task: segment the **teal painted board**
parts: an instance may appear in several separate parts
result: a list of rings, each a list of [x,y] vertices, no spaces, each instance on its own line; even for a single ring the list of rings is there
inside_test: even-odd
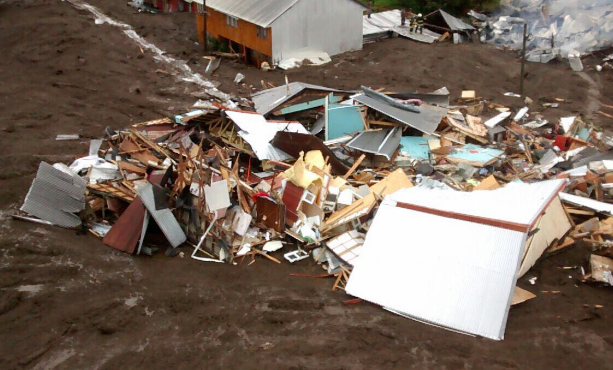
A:
[[[448,158],[466,161],[470,162],[479,163],[482,165],[486,165],[490,162],[501,156],[505,152],[501,150],[488,148],[479,146],[472,144],[467,144],[460,148],[456,149],[455,152],[447,156]]]
[[[400,141],[401,148],[400,153],[403,155],[408,156],[415,159],[427,160],[429,159],[430,151],[428,143],[432,138],[423,137],[415,136],[408,136],[406,137],[402,137]]]
[[[182,121],[182,119],[186,117],[190,117],[203,114],[207,112],[203,110],[196,110],[180,115],[176,115],[175,118],[175,122],[178,124],[183,124]]]
[[[364,130],[364,121],[361,112],[362,107],[349,105],[335,104],[328,104],[327,114],[328,116],[328,120],[326,130],[326,140],[331,140],[349,134]]]
[[[285,107],[280,110],[280,114],[288,114],[302,111],[319,107],[324,107],[326,98],[321,98],[310,101],[297,104]],[[331,103],[335,103],[340,100],[340,96],[334,96],[332,93],[329,97]]]

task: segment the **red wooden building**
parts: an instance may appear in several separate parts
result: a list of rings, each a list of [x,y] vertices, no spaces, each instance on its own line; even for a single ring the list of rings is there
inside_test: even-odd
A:
[[[198,13],[199,6],[202,11],[202,5],[199,4],[190,0],[145,0],[150,4],[157,9],[164,12],[187,12]]]

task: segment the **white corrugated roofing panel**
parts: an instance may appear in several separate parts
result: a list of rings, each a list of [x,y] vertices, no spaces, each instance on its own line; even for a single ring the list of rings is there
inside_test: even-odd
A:
[[[85,184],[84,180],[66,166],[62,164],[51,165],[45,162],[40,162],[37,174],[24,200],[21,210],[29,214],[63,227],[78,227],[81,223],[80,218],[74,214],[85,208]]]
[[[272,23],[280,16],[288,10],[300,0],[206,0],[206,6],[218,11],[238,18],[252,23],[262,27],[268,27]],[[197,3],[203,3],[200,1],[196,0]]]
[[[376,13],[372,13],[370,18],[365,15],[363,19],[363,36],[367,37],[368,36],[390,31],[395,27],[401,25],[401,14],[400,10],[391,10],[383,12]]]
[[[360,257],[356,262],[346,288],[347,293],[401,313],[415,319],[463,332],[498,340],[503,338],[509,308],[526,234],[521,232],[436,215],[398,207],[386,202],[380,207],[367,235]],[[435,194],[440,194],[444,191],[430,191]]]
[[[521,183],[511,183],[504,187],[495,190],[487,191],[459,192],[447,190],[433,191],[416,187],[401,190],[391,195],[390,199],[395,201],[437,210],[526,225],[530,225],[537,219],[544,209],[565,185],[565,180],[550,180],[531,184]]]

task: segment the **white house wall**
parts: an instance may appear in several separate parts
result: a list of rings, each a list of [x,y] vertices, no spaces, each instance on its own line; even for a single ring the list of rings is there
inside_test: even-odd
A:
[[[273,61],[277,63],[282,60],[292,57],[292,52],[303,50],[322,51],[327,53],[331,56],[337,54],[362,48],[363,38],[362,34],[363,24],[363,14],[364,8],[350,0],[302,0],[297,3],[285,13],[272,23],[272,38]]]

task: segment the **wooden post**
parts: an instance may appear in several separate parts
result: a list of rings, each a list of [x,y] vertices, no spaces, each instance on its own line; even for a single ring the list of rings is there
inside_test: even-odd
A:
[[[203,41],[204,39],[203,46],[203,50],[206,54],[208,51],[208,47],[207,26],[207,16],[208,14],[206,4],[206,0],[204,0],[203,3]]]
[[[527,30],[527,23],[524,24],[523,39],[522,55],[521,62],[521,66],[520,87],[520,94],[523,99],[525,97],[524,92],[524,84],[525,66],[526,52]]]

